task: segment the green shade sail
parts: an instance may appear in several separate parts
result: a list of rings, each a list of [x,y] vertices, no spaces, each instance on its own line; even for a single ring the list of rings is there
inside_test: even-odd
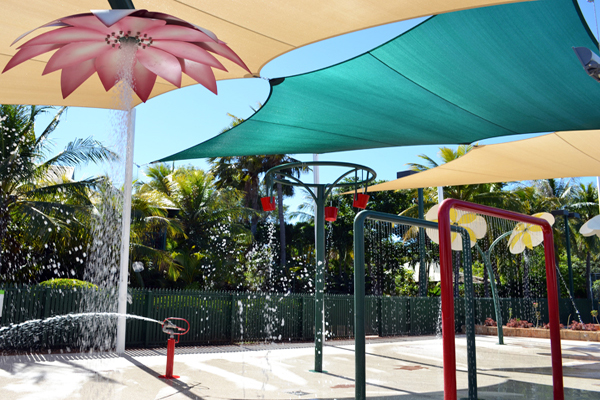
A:
[[[524,133],[600,129],[600,84],[587,75],[571,47],[597,48],[597,43],[589,31],[576,3],[571,0],[540,0],[456,12],[435,16],[378,48],[347,61],[318,71],[271,81],[271,94],[264,106],[245,122],[205,142],[160,160],[169,161],[220,156],[271,154],[322,153],[394,146],[471,143],[486,138]]]

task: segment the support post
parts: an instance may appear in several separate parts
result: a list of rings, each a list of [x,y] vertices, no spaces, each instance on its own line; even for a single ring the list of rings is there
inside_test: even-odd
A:
[[[567,260],[569,276],[569,286],[570,296],[573,301],[574,299],[574,293],[573,272],[571,258],[570,234],[570,233],[568,220],[569,216],[565,214],[563,215],[564,221],[565,239],[566,243],[566,248]]]
[[[472,271],[472,255],[470,245],[470,238],[468,232],[463,229],[461,233],[462,238],[463,254],[464,284],[464,289],[465,295],[464,299],[465,307],[465,321],[467,348],[468,378],[468,400],[477,400],[477,381],[476,358],[475,332],[474,299],[474,293]]]
[[[325,196],[325,187],[322,185],[317,186],[316,201],[316,211],[315,228],[316,232],[315,241],[316,256],[315,275],[315,361],[314,372],[323,372],[322,368],[323,354],[323,344],[325,339],[324,324],[324,298],[325,278],[324,274],[325,262],[325,222],[324,218]]]
[[[136,111],[134,108],[128,111],[129,115],[127,119],[129,123],[127,129],[127,143],[125,173],[123,196],[122,229],[121,241],[120,270],[118,290],[118,305],[117,309],[118,313],[123,315],[118,317],[117,326],[116,352],[121,355],[125,353],[126,320],[125,315],[127,311],[127,292],[129,257],[130,225],[131,223],[131,206],[132,184],[133,158],[135,127],[135,119]]]
[[[166,379],[177,379],[181,377],[177,375],[173,375],[174,357],[175,346],[176,342],[174,337],[175,336],[171,335],[168,340],[167,347],[167,357],[166,370],[165,375],[160,375],[159,378]]]
[[[421,297],[427,297],[428,281],[427,268],[426,264],[425,243],[425,229],[419,226],[419,295]],[[420,220],[424,220],[424,192],[423,188],[418,188],[418,216]]]
[[[354,234],[354,299],[355,321],[354,326],[355,348],[355,400],[366,400],[366,367],[365,344],[365,328],[364,324],[365,318],[365,268],[364,261],[365,257],[364,246],[364,222],[368,214],[364,210],[355,217],[353,230]]]

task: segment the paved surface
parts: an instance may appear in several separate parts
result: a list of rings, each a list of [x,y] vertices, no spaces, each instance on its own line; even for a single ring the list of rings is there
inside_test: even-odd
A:
[[[0,357],[0,400],[107,399],[139,400],[144,399],[349,399],[354,398],[354,355],[352,342],[334,341],[324,347],[324,373],[312,373],[314,351],[310,344],[280,344],[210,347],[183,347],[176,350],[174,373],[182,376],[179,380],[166,381],[156,377],[165,372],[165,349],[128,350],[124,357],[108,354],[21,355]],[[443,399],[442,354],[441,340],[434,337],[403,337],[405,338],[367,340],[367,396],[371,399]],[[506,346],[497,346],[495,337],[477,336],[478,395],[480,399],[552,399],[549,341],[545,339],[505,338]],[[600,343],[590,342],[562,341],[566,399],[600,399]],[[467,395],[466,341],[464,336],[456,338],[459,398]]]

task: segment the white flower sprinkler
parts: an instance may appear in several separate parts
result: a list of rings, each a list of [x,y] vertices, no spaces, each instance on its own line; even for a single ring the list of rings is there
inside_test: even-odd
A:
[[[475,245],[477,240],[482,238],[485,236],[487,229],[487,224],[484,218],[475,214],[459,210],[450,209],[450,216],[451,224],[465,228],[469,234],[470,246],[471,248]],[[462,251],[462,240],[458,232],[451,232],[451,245],[453,251]],[[429,210],[425,216],[425,219],[436,223],[438,219],[438,211],[439,205],[435,205]],[[435,243],[439,245],[439,232],[435,229],[426,229],[427,236]]]
[[[592,236],[595,235],[599,237],[600,237],[600,215],[594,217],[589,220],[580,228],[579,233],[586,237]]]
[[[513,254],[521,254],[526,248],[533,249],[533,247],[537,246],[543,242],[543,234],[541,226],[534,225],[520,222],[513,229],[508,241],[509,251]],[[534,217],[543,219],[547,221],[552,225],[554,224],[555,220],[552,214],[546,212],[542,212],[531,215]]]

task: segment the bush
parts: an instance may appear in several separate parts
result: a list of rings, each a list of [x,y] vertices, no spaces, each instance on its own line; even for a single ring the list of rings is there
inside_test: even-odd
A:
[[[49,288],[58,289],[88,289],[92,288],[94,289],[98,289],[97,285],[91,283],[83,280],[63,278],[64,279],[52,279],[45,281],[41,282],[38,286]]]
[[[533,327],[533,323],[530,323],[526,320],[521,320],[517,318],[511,318],[507,324],[506,325],[507,327],[516,328],[529,328]]]

